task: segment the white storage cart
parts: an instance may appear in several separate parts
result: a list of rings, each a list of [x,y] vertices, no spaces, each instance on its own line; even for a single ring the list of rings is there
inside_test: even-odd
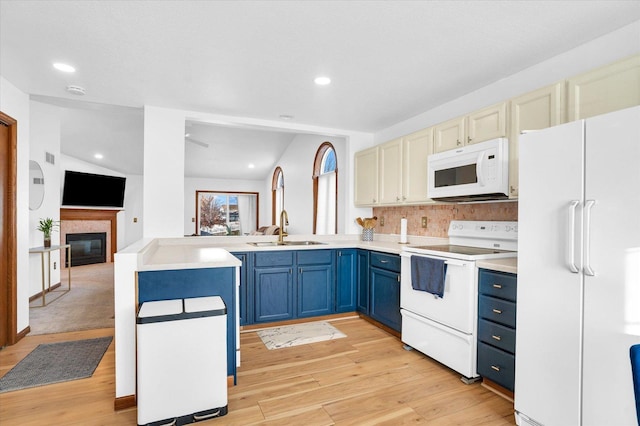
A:
[[[227,350],[226,346],[227,318],[226,306],[220,296],[144,302],[141,306],[137,318],[137,403],[138,425],[182,425],[225,415],[227,411]]]

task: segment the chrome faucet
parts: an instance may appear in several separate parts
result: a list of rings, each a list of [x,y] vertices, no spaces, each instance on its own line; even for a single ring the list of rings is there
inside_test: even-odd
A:
[[[283,244],[283,240],[285,236],[288,236],[287,232],[284,230],[284,226],[288,226],[289,225],[287,212],[283,209],[281,212],[280,216],[279,233],[279,237],[278,242]]]

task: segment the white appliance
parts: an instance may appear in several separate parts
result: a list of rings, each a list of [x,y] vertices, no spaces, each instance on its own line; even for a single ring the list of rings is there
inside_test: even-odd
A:
[[[630,346],[640,342],[640,106],[523,135],[520,140],[519,253],[518,268],[515,397],[516,420],[519,425],[637,425],[629,353]]]
[[[508,140],[504,138],[500,138],[470,145],[439,153],[433,154],[428,157],[428,197],[435,200],[446,201],[471,201],[497,199],[503,199],[508,197]]]
[[[451,221],[448,232],[450,245],[412,246],[404,247],[401,253],[401,279],[400,302],[402,321],[402,340],[406,345],[414,348],[458,372],[463,375],[462,380],[469,383],[478,376],[476,369],[477,359],[477,320],[478,286],[476,260],[498,258],[516,257],[518,225],[516,222],[470,221]],[[413,257],[445,260],[447,267],[444,282],[443,298],[424,291],[414,289],[411,282]]]
[[[137,425],[176,424],[180,425],[226,415],[228,410],[227,397],[227,311],[224,301],[218,296],[142,302],[137,318]]]

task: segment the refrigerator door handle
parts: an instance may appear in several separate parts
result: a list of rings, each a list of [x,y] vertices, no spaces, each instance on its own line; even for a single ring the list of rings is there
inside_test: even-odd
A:
[[[585,255],[584,253],[585,260],[584,273],[589,276],[595,276],[595,271],[591,268],[590,261],[590,246],[591,214],[591,210],[597,201],[593,200],[587,200],[585,203]]]
[[[579,200],[571,200],[569,208],[569,252],[568,267],[572,273],[578,273],[579,269],[575,262],[575,229],[576,209],[579,204]]]

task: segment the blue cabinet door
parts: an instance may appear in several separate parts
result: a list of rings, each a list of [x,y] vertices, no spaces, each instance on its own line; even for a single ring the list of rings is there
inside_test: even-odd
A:
[[[400,333],[401,327],[400,300],[400,289],[399,274],[392,271],[372,267],[370,270],[370,276],[371,302],[369,315],[374,319]]]
[[[339,313],[344,312],[356,311],[357,286],[358,282],[357,277],[358,273],[357,262],[357,250],[353,249],[346,249],[344,250],[336,250],[336,306],[335,311]]]
[[[254,322],[265,322],[286,320],[294,318],[294,308],[293,279],[292,268],[288,267],[277,267],[273,268],[254,268]]]
[[[369,316],[369,307],[370,303],[369,290],[369,251],[358,249],[357,252],[357,311]]]
[[[298,303],[297,310],[297,317],[305,317],[327,315],[333,313],[333,283],[332,264],[324,265],[298,266],[297,283],[297,299]]]

